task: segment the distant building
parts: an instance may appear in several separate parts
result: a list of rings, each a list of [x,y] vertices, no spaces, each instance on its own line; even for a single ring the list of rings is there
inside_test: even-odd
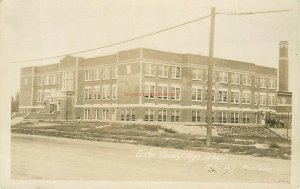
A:
[[[30,113],[37,118],[49,118],[67,120],[81,119],[88,120],[146,121],[171,122],[206,122],[206,109],[208,57],[197,55],[171,53],[142,48],[119,52],[111,55],[85,59],[77,57],[67,56],[58,63],[44,66],[22,68],[21,73],[20,106],[20,111]],[[244,124],[263,123],[268,112],[275,112],[278,108],[276,99],[279,95],[277,85],[277,69],[255,65],[256,64],[216,58],[214,63],[213,82],[213,121],[217,123]],[[279,74],[279,80],[287,77]],[[279,82],[279,88],[287,83]]]

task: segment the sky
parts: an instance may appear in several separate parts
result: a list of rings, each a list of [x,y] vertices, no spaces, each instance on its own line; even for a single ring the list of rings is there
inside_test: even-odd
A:
[[[299,52],[298,41],[299,26],[298,1],[294,0],[222,0],[216,1],[198,0],[77,0],[25,0],[5,0],[0,3],[0,40],[1,70],[7,69],[7,73],[2,71],[1,75],[8,74],[12,82],[6,90],[13,95],[19,89],[20,67],[35,66],[60,62],[60,58],[34,62],[20,63],[11,63],[15,61],[48,57],[90,49],[117,42],[149,33],[209,15],[213,5],[217,12],[246,12],[291,9],[291,12],[235,16],[223,15],[216,15],[215,32],[215,44],[214,53],[215,57],[249,62],[264,66],[278,68],[279,46],[279,41],[285,40],[289,42],[290,90],[292,91],[294,86],[295,70],[292,66],[296,64]],[[76,55],[85,58],[111,54],[124,50],[142,47],[171,52],[182,53],[208,55],[210,18],[208,18],[182,27],[132,42],[104,49]]]

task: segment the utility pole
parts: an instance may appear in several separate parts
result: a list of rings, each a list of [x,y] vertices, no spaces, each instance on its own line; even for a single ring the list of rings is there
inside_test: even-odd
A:
[[[215,7],[212,7],[211,12],[211,19],[210,30],[209,49],[209,55],[208,74],[208,80],[207,87],[208,91],[207,98],[207,133],[206,142],[207,146],[210,146],[211,145],[212,135],[212,84],[213,66],[213,61],[214,43],[214,39],[215,21]]]

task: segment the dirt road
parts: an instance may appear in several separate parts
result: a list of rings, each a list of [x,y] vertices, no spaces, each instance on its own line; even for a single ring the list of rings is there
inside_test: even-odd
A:
[[[228,155],[203,152],[194,152],[190,151],[125,144],[88,141],[62,138],[13,134],[12,137],[12,179],[57,179],[88,180],[147,181],[187,181],[210,182],[289,182],[290,172],[290,161],[277,159],[254,157],[250,156]]]

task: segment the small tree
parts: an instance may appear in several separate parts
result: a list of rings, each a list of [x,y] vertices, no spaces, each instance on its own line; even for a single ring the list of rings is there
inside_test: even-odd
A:
[[[19,110],[19,92],[17,92],[15,96],[11,96],[11,112],[18,112]]]

